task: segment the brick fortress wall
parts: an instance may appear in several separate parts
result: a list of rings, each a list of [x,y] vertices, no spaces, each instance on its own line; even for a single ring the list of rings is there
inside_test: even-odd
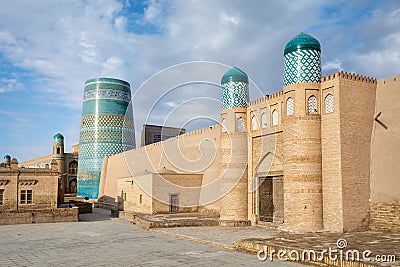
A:
[[[390,77],[385,80],[378,80],[377,87],[375,111],[374,117],[378,120],[374,121],[372,134],[371,151],[372,156],[371,165],[371,176],[370,229],[376,231],[380,231],[400,233],[400,196],[399,192],[400,184],[400,171],[399,167],[400,157],[400,123],[398,115],[400,112],[400,75],[396,77]]]

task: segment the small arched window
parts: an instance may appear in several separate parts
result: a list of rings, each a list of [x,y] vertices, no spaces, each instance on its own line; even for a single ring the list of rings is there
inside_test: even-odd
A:
[[[289,115],[293,115],[294,111],[294,99],[291,97],[289,97],[286,102],[286,108],[288,117]]]
[[[267,126],[267,114],[265,113],[263,113],[261,117],[261,122],[262,128],[266,128]]]
[[[225,118],[224,119],[223,118],[221,122],[222,128],[222,132],[227,132],[227,122]]]
[[[308,114],[317,114],[318,110],[317,112],[317,98],[313,95],[308,98],[307,108],[308,106]]]
[[[334,110],[334,96],[332,94],[328,94],[325,98],[325,103],[326,113],[332,113]]]
[[[278,111],[276,110],[275,109],[272,113],[272,126],[274,126],[278,125]]]
[[[239,117],[237,120],[237,131],[239,132],[243,132],[245,131],[244,120],[242,117]]]
[[[60,154],[60,147],[57,147],[56,151],[57,149],[57,152],[55,153]]]
[[[252,129],[253,131],[258,129],[258,125],[257,120],[255,114],[252,118]]]
[[[75,161],[72,161],[69,165],[69,174],[74,175],[78,174],[77,173],[78,166],[78,162],[74,160]]]

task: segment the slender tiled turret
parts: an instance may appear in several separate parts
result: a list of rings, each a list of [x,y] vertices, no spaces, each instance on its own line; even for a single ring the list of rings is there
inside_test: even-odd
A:
[[[285,67],[284,78],[284,108],[282,113],[283,131],[284,184],[284,225],[286,229],[313,231],[322,230],[322,198],[321,149],[321,118],[320,87],[321,77],[320,44],[315,38],[307,34],[301,33],[287,43],[284,52]]]
[[[251,224],[248,218],[247,195],[248,195],[247,166],[247,160],[248,154],[246,126],[247,115],[247,104],[249,101],[249,87],[248,76],[242,71],[235,67],[224,74],[221,80],[221,99],[222,103],[221,118],[222,129],[220,134],[221,142],[221,168],[223,172],[222,176],[224,180],[223,192],[224,196],[221,201],[220,222],[220,226],[238,226]]]

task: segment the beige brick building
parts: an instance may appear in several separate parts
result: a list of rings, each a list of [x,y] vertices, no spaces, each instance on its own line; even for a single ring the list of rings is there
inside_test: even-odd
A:
[[[53,160],[43,168],[26,168],[18,167],[18,162],[16,158],[11,159],[7,154],[4,158],[4,163],[0,164],[0,224],[10,224],[33,223],[69,221],[78,221],[78,208],[58,208],[58,204],[63,201],[62,186],[59,174],[56,160]]]
[[[396,119],[400,111],[400,76],[381,80],[339,71],[321,78],[320,45],[316,39],[302,32],[286,45],[284,55],[285,60],[284,89],[249,103],[247,74],[236,68],[232,68],[222,77],[221,86],[222,106],[220,124],[192,132],[164,141],[112,156],[104,160],[100,189],[101,200],[112,205],[117,203],[127,211],[150,214],[188,211],[219,213],[221,225],[250,225],[265,224],[290,230],[346,232],[371,229],[396,232],[400,231],[400,173],[397,167],[400,160],[400,122]],[[162,192],[162,196],[154,192]]]
[[[26,161],[19,164],[21,167],[28,168],[43,168],[47,165],[49,165],[53,159],[57,161],[57,167],[62,177],[63,184],[62,185],[64,194],[69,194],[75,196],[77,192],[77,178],[78,162],[79,144],[77,143],[73,146],[72,152],[69,153],[64,151],[64,137],[58,132],[53,138],[53,143],[52,154]]]

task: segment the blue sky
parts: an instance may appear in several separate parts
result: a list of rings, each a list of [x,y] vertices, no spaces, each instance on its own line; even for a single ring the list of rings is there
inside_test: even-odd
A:
[[[316,37],[322,45],[323,75],[342,70],[382,79],[400,73],[400,1],[316,1],[307,0],[291,1],[181,0],[171,1],[97,0],[89,1],[67,0],[63,1],[47,0],[0,1],[0,154],[8,154],[22,161],[51,153],[52,136],[59,131],[66,137],[66,151],[78,140],[83,86],[87,79],[95,77],[114,77],[129,81],[134,95],[146,80],[159,71],[180,63],[203,60],[239,67],[247,73],[264,94],[282,90],[283,48],[292,37],[303,31]],[[161,101],[146,122],[156,124],[164,123],[167,114],[179,103],[186,103],[184,99],[209,96],[218,100],[218,88],[204,85],[194,85],[181,88]],[[183,116],[218,118],[218,104],[213,103],[212,109],[200,101],[195,105],[188,105],[167,122],[171,126],[182,126]],[[163,81],[159,81],[151,87],[146,87],[145,97],[139,100],[150,105],[159,96]],[[148,113],[134,105],[137,136],[140,135],[141,126],[146,120]],[[189,130],[212,123],[209,118],[185,125]],[[210,74],[217,81],[221,74],[220,69]]]

